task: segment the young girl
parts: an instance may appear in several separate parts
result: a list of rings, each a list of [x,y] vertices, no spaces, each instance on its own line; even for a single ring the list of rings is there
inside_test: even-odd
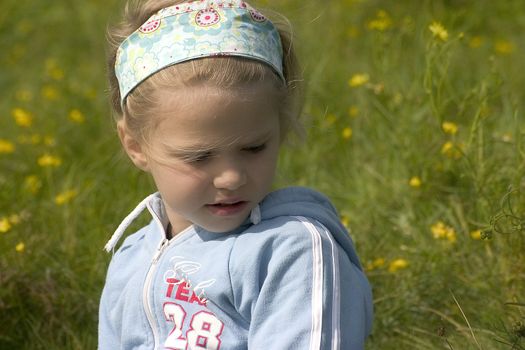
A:
[[[362,349],[372,323],[372,305],[370,288],[361,268],[351,240],[327,197],[306,188],[287,188],[271,192],[279,148],[289,131],[295,128],[301,107],[300,78],[289,35],[243,0],[200,0],[192,2],[148,0],[133,9],[127,5],[123,23],[110,34],[110,82],[119,135],[126,152],[135,165],[152,176],[158,191],[144,199],[122,223],[106,246],[106,251],[112,251],[128,225],[146,208],[152,216],[150,224],[127,238],[112,257],[101,299],[99,326],[99,349],[266,349]]]

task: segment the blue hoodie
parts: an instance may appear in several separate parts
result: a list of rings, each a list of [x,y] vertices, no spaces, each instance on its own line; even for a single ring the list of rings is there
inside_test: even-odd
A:
[[[363,349],[365,340],[370,332],[373,317],[371,291],[367,279],[363,273],[352,243],[334,208],[326,197],[307,188],[291,187],[272,192],[252,211],[252,215],[239,228],[227,233],[213,233],[192,225],[168,241],[165,234],[168,221],[158,192],[150,196],[119,226],[119,232],[106,247],[109,251],[130,223],[146,206],[153,218],[150,224],[128,237],[114,255],[109,267],[100,305],[99,322],[99,350],[133,349],[140,350],[167,349],[278,350],[335,349],[354,350]]]

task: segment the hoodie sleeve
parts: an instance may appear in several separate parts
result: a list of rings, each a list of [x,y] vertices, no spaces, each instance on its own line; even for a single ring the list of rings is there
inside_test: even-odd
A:
[[[120,349],[120,339],[117,335],[116,331],[113,327],[109,314],[110,307],[111,303],[106,288],[104,288],[100,302],[99,310],[98,329],[98,350]]]
[[[110,314],[111,306],[115,304],[111,294],[111,287],[108,283],[108,277],[101,296],[99,307],[98,339],[98,350],[120,349],[120,339],[114,326]],[[107,274],[109,277],[111,270],[111,264]]]
[[[248,346],[249,350],[262,349],[309,349],[313,350],[344,349],[353,350],[364,349],[364,341],[370,331],[372,312],[370,289],[366,278],[358,267],[351,263],[347,255],[324,226],[313,220],[302,217],[288,218],[281,217],[273,220],[270,228],[260,233],[240,236],[231,256],[231,273],[234,303],[238,311],[250,323]]]

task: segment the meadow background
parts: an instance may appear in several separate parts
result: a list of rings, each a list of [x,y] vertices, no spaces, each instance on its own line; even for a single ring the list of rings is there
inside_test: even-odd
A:
[[[258,4],[284,12],[293,23],[307,83],[305,118],[307,137],[304,142],[293,142],[282,151],[277,186],[302,185],[314,187],[327,194],[339,208],[342,220],[350,230],[374,291],[375,325],[366,349],[525,349],[525,72],[525,3],[521,0],[492,1],[484,0],[389,1],[371,0],[266,0]],[[116,21],[122,0],[49,1],[1,0],[0,13],[0,349],[96,349],[97,306],[109,258],[101,249],[120,221],[153,188],[150,179],[132,168],[120,149],[109,109],[105,76],[104,32],[108,21]],[[149,221],[145,214],[134,228]]]

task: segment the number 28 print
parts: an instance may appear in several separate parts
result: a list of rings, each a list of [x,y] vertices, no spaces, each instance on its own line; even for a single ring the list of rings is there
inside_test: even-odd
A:
[[[194,314],[190,323],[190,328],[183,337],[182,329],[187,313],[181,305],[171,302],[166,302],[163,307],[166,320],[174,323],[173,328],[168,337],[164,345],[165,349],[174,350],[191,350],[196,349],[219,350],[221,342],[220,337],[224,328],[224,324],[213,314],[205,311],[200,311]]]

